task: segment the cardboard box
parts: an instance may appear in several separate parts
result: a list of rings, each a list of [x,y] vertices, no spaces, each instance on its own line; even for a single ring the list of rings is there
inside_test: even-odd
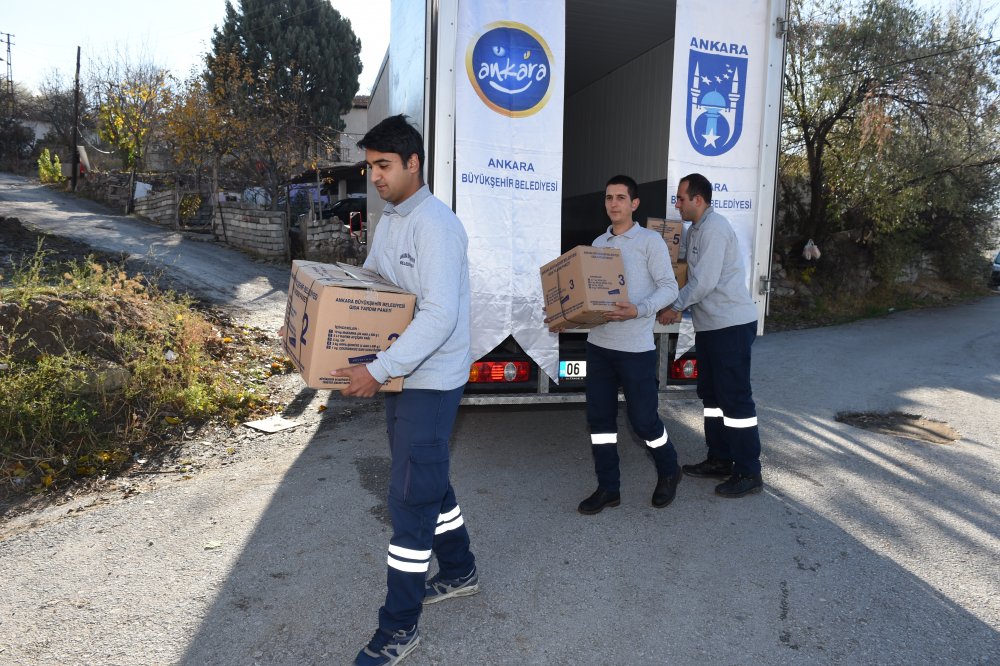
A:
[[[677,262],[672,264],[672,266],[679,289],[684,287],[687,282],[687,272],[688,266],[687,262]]]
[[[415,296],[384,280],[375,272],[345,264],[332,264],[295,260],[293,264],[284,324],[283,347],[309,388],[343,390],[349,383],[346,378],[330,376],[329,371],[352,365],[370,363],[378,352],[386,349],[403,332],[414,316]],[[382,386],[381,391],[402,391],[403,381],[401,377],[391,379]]]
[[[661,235],[668,247],[672,264],[676,264],[679,260],[679,254],[683,231],[683,222],[680,220],[668,220],[660,218],[650,218],[647,218],[647,229],[654,231]]]
[[[580,245],[540,268],[546,315],[550,320],[550,325],[558,325],[564,322],[573,328],[590,328],[605,323],[602,313],[614,310],[616,301],[629,301],[620,250],[613,248],[597,248]]]

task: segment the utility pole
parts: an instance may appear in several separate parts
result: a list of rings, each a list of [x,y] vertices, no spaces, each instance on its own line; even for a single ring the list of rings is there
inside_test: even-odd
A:
[[[79,46],[77,48],[75,82],[74,109],[74,115],[72,139],[72,150],[73,150],[71,183],[72,191],[76,192],[78,180],[80,155],[79,157],[78,142],[79,108],[80,92],[79,82],[81,51]]]
[[[6,100],[5,98],[4,120],[12,120],[15,113],[11,55],[12,39],[15,35],[0,32],[0,43],[6,43],[6,75],[4,87]]]

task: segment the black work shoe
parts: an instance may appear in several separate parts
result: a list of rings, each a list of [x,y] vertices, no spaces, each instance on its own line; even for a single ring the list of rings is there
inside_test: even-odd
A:
[[[681,467],[684,473],[689,476],[700,478],[711,478],[726,479],[733,474],[733,462],[716,458],[710,456],[705,460],[696,464],[688,464]]]
[[[716,486],[715,491],[718,495],[729,498],[735,498],[742,497],[749,494],[762,492],[763,484],[761,474],[750,475],[746,475],[735,473],[724,482]]]
[[[586,515],[591,515],[599,513],[606,507],[617,507],[620,503],[620,492],[610,492],[599,488],[590,496],[581,502],[578,507],[579,512]]]
[[[662,508],[670,504],[675,498],[677,486],[682,478],[682,474],[679,467],[673,475],[659,476],[653,493],[651,502],[653,507]]]

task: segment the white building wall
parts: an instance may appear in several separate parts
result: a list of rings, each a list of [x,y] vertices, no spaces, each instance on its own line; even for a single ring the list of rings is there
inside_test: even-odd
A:
[[[389,54],[387,53],[383,61],[369,100],[368,113],[368,118],[366,126],[366,131],[389,115],[390,87],[388,79],[390,68]],[[367,199],[369,238],[373,235],[377,222],[380,218],[385,205],[369,179],[367,185]]]
[[[356,147],[356,143],[361,139],[368,129],[368,107],[361,108],[355,106],[344,116],[345,126],[341,135],[341,162],[355,163],[364,160],[364,152]]]

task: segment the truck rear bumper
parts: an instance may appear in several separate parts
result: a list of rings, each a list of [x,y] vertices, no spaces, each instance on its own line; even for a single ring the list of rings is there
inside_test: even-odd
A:
[[[466,405],[514,405],[584,403],[586,399],[585,392],[542,393],[481,393],[465,394],[462,399],[461,404]],[[696,398],[696,387],[693,383],[688,385],[669,385],[658,390],[661,397],[669,400],[676,399],[690,400]],[[624,396],[619,392],[619,401],[624,401]]]

